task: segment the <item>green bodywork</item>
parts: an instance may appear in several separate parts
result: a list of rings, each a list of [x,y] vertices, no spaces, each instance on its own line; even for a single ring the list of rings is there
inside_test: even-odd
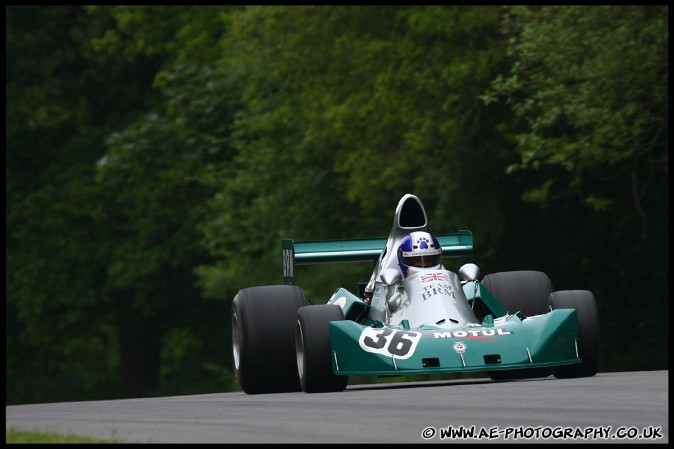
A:
[[[476,316],[482,322],[449,329],[426,325],[411,330],[406,320],[392,328],[367,317],[370,305],[346,289],[338,288],[328,302],[339,305],[344,313],[345,320],[329,322],[333,374],[354,376],[373,375],[377,376],[503,370],[554,366],[579,363],[577,343],[578,329],[577,311],[573,309],[554,310],[542,315],[525,318],[521,311],[507,311],[480,282],[470,281],[463,284],[463,291]],[[285,284],[295,284],[295,265],[338,262],[381,261],[388,238],[318,241],[298,242],[288,239],[282,241],[284,280]],[[452,234],[436,235],[443,249],[443,257],[472,257],[473,241],[471,231],[460,231]]]
[[[330,331],[333,373],[339,375],[393,375],[442,373],[555,366],[580,362],[576,352],[577,318],[575,309],[560,309],[527,321],[521,320],[518,315],[511,315],[501,324],[488,324],[457,330],[440,329],[428,326],[410,330],[399,329],[380,337],[385,345],[402,344],[403,333],[420,335],[413,354],[406,358],[364,351],[359,342],[365,326],[352,321],[335,321],[330,323]]]
[[[469,282],[463,288],[470,302],[482,301],[493,312],[485,315],[481,325],[471,325],[463,328],[445,329],[431,326],[409,329],[405,322],[396,327],[386,327],[383,323],[366,320],[361,323],[349,320],[330,322],[330,333],[333,373],[337,375],[389,375],[422,374],[479,371],[494,371],[502,369],[545,367],[579,363],[576,340],[578,334],[577,313],[575,309],[562,309],[526,319],[519,312],[509,314],[491,295],[483,286],[475,282]],[[366,306],[360,299],[345,289],[338,289],[329,302],[342,304],[346,316],[354,316]]]

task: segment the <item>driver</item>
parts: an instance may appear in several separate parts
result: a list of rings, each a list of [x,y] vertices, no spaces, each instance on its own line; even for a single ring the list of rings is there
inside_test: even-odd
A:
[[[404,276],[407,277],[417,272],[419,268],[425,268],[442,269],[442,249],[437,239],[428,232],[412,232],[403,238],[398,249],[398,262]]]

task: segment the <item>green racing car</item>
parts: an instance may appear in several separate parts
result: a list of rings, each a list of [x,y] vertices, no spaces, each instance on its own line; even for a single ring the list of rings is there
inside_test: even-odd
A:
[[[393,228],[388,238],[295,242],[289,239],[282,240],[284,284],[252,287],[239,290],[232,303],[232,337],[234,372],[242,390],[249,394],[301,391],[310,393],[342,391],[347,387],[349,376],[390,376],[466,372],[486,372],[492,380],[520,379],[553,375],[558,378],[594,376],[598,370],[600,342],[597,308],[594,295],[588,290],[554,290],[548,275],[539,271],[514,271],[489,274],[480,279],[480,270],[474,263],[466,263],[455,273],[444,268],[441,258],[472,257],[473,242],[470,230],[434,236],[427,232],[427,216],[421,201],[415,195],[405,194],[395,210]],[[302,264],[374,261],[374,270],[368,283],[360,283],[357,293],[339,287],[325,304],[310,304],[301,289],[295,285],[295,267]]]

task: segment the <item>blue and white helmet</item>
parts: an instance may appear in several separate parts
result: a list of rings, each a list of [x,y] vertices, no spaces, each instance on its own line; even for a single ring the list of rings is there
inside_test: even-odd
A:
[[[410,268],[441,268],[442,260],[442,249],[437,239],[428,232],[412,232],[403,238],[398,249],[398,261],[404,275],[408,277]]]

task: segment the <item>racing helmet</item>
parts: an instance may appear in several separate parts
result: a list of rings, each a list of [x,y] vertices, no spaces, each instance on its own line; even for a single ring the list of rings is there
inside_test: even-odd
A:
[[[410,270],[416,268],[441,268],[442,260],[442,249],[437,239],[428,232],[412,232],[403,238],[398,249],[398,261],[404,275],[407,276],[411,274]]]

